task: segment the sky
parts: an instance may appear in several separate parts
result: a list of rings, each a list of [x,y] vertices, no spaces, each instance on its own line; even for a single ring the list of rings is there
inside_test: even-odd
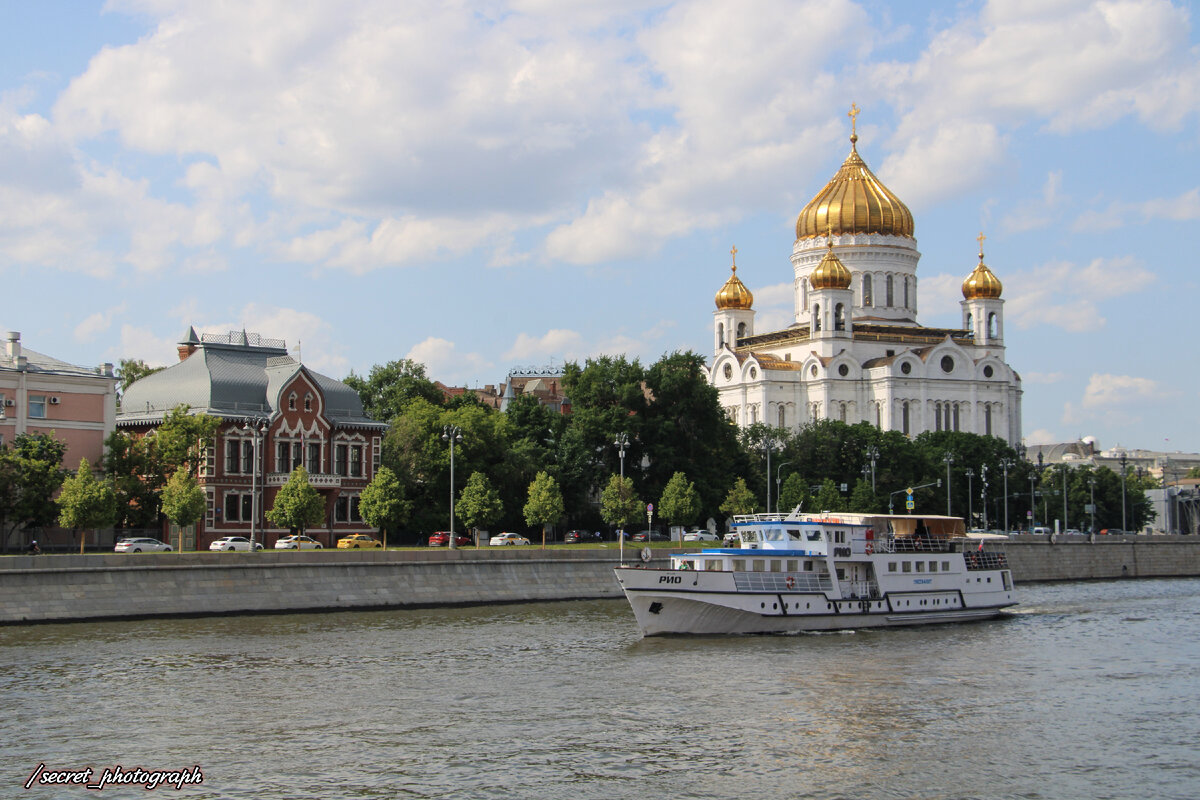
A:
[[[635,0],[404,0],[110,0],[0,1],[0,330],[20,331],[24,347],[82,366],[133,358],[166,366],[185,332],[248,331],[283,340],[310,368],[338,378],[404,357],[423,362],[431,379],[473,387],[501,383],[509,370],[622,354],[648,364],[677,349],[712,355],[713,296],[729,276],[730,248],[737,245],[738,275],[754,293],[757,332],[783,328],[793,320],[791,253],[796,215],[838,169],[849,150],[847,110],[857,103],[858,152],[915,216],[920,324],[960,327],[961,282],[975,266],[981,231],[988,265],[1004,284],[1006,359],[1023,378],[1023,432],[1030,445],[1094,436],[1100,446],[1200,452],[1200,371],[1195,353],[1200,226],[1200,52],[1195,5],[1177,0],[1030,0],[894,3],[881,0],[639,2]]]

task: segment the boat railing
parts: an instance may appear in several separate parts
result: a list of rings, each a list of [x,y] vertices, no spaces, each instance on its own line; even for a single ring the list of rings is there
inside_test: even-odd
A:
[[[1008,569],[1007,557],[1005,552],[1001,551],[967,551],[964,555],[967,571],[980,570],[987,570]]]
[[[757,591],[790,592],[802,591],[815,592],[829,591],[832,587],[830,579],[826,576],[803,573],[761,572],[733,572],[735,585],[739,591]]]
[[[950,540],[941,538],[894,537],[882,540],[882,551],[887,552],[899,553],[906,552],[951,552]]]

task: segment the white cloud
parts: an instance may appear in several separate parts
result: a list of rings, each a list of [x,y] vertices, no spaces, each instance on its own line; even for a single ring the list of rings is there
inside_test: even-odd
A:
[[[122,303],[117,306],[93,313],[87,317],[74,328],[73,336],[76,342],[88,342],[107,332],[116,317],[125,314],[128,304]]]
[[[1186,222],[1200,220],[1200,188],[1194,188],[1174,198],[1157,198],[1137,203],[1113,202],[1104,210],[1090,209],[1080,213],[1072,225],[1072,229],[1077,232],[1096,232],[1118,228],[1130,223],[1145,222],[1156,220],[1168,220]]]
[[[1007,232],[1023,232],[1047,227],[1057,219],[1062,202],[1066,199],[1061,195],[1062,179],[1062,170],[1049,173],[1040,198],[1021,203],[1002,219],[1000,227]]]
[[[1147,403],[1161,399],[1168,392],[1158,381],[1139,377],[1096,373],[1091,376],[1081,402],[1084,409],[1101,410],[1116,407],[1144,407]]]
[[[455,343],[440,337],[430,337],[412,347],[405,357],[425,365],[427,376],[432,380],[437,380],[449,385],[455,385],[494,368],[487,359],[476,353],[460,353]]]
[[[1049,262],[1031,271],[1016,273],[1006,281],[1007,319],[1023,330],[1047,324],[1073,332],[1089,332],[1104,327],[1107,321],[1099,305],[1101,301],[1143,291],[1156,281],[1155,274],[1146,269],[1138,258],[1124,257],[1095,259],[1084,267],[1061,261]]]
[[[1040,445],[1057,443],[1061,441],[1060,437],[1055,433],[1047,429],[1042,428],[1027,433],[1023,438],[1027,445]]]
[[[980,184],[996,169],[1004,154],[1006,143],[994,124],[964,120],[948,120],[932,131],[909,138],[903,151],[886,159],[879,172],[883,181],[909,205],[917,208],[937,202]]]
[[[522,332],[518,336],[512,347],[503,355],[505,359],[516,362],[553,356],[563,358],[564,354],[575,355],[584,344],[583,335],[576,331],[561,329],[553,329],[538,337]]]
[[[1043,373],[1039,372],[1022,372],[1022,379],[1025,384],[1053,384],[1061,382],[1067,378],[1066,373],[1062,372]]]

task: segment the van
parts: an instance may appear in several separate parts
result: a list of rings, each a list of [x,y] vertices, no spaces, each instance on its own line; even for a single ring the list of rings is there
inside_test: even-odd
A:
[[[1042,526],[1037,526],[1032,529],[1032,535],[1049,535],[1053,533],[1053,532],[1050,528]]]

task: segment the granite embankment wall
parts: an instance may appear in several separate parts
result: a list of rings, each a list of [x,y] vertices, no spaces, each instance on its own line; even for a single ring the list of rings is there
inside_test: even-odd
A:
[[[616,549],[542,549],[521,547],[425,551],[324,551],[243,553],[119,554],[19,556],[0,559],[0,624],[133,617],[405,607],[620,597],[611,569],[619,561]],[[1188,576],[1200,576],[1200,537],[1099,537],[1094,544],[1080,538],[1019,537],[1006,546],[1017,582]],[[637,554],[626,550],[627,561]]]

